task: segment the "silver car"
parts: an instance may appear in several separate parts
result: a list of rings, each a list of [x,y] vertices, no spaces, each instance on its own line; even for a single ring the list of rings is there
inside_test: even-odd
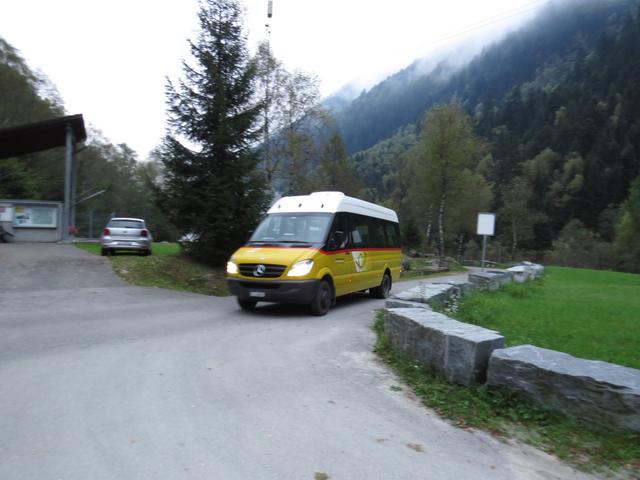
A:
[[[117,250],[126,251],[137,251],[142,255],[150,255],[152,252],[152,237],[151,233],[147,228],[143,219],[135,218],[122,218],[112,218],[105,227],[101,239],[101,255],[105,256],[113,253]]]

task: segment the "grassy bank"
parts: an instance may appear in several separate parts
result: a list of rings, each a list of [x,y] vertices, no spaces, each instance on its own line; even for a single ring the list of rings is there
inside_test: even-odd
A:
[[[632,474],[640,469],[640,434],[611,431],[581,422],[557,412],[539,406],[515,392],[502,389],[488,389],[482,386],[468,388],[448,383],[427,367],[417,363],[395,351],[385,335],[382,314],[378,314],[374,326],[377,337],[375,351],[399,376],[407,386],[392,386],[394,390],[409,389],[422,400],[424,404],[459,427],[483,429],[498,437],[514,437],[542,449],[582,469],[592,471],[621,470]]]
[[[602,360],[640,369],[640,275],[603,271],[555,267],[547,267],[544,280],[506,286],[496,292],[478,292],[463,298],[454,316],[460,320],[500,331],[505,337],[507,345],[529,344],[562,351],[581,358]]]
[[[180,254],[180,246],[175,243],[154,243],[152,256],[139,256],[134,253],[120,253],[109,257],[116,274],[129,283],[142,286],[152,286],[209,295],[223,296],[229,294],[224,279],[224,272],[220,269],[216,269],[196,262]],[[75,243],[76,247],[100,256],[100,245],[96,243]]]

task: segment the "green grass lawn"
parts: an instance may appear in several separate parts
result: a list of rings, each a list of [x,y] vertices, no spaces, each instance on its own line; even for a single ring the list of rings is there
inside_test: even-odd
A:
[[[180,254],[180,248],[177,243],[153,243],[152,247],[153,255],[163,255]],[[99,255],[100,253],[100,244],[95,242],[80,242],[78,243],[74,243],[75,246],[79,248],[94,254]],[[116,254],[119,255],[132,255],[127,253],[128,254]]]
[[[499,331],[504,335],[507,345],[531,344],[565,352],[577,357],[611,362],[640,369],[640,275],[583,269],[548,267],[543,279],[525,284],[510,284],[495,292],[477,292],[463,298],[455,317],[461,320]]]
[[[149,256],[139,256],[134,253],[120,253],[109,257],[115,272],[127,282],[137,285],[158,287],[210,295],[223,296],[229,294],[225,281],[224,273],[221,269],[217,269],[201,264],[181,255],[179,245],[175,243],[154,243],[152,247],[153,254]],[[86,243],[74,244],[79,248],[100,256],[100,243]]]

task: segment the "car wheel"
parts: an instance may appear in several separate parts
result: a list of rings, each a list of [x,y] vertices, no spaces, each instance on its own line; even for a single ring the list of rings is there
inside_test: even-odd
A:
[[[330,309],[334,300],[333,290],[330,284],[327,280],[322,280],[319,285],[318,290],[310,306],[310,310],[313,315],[320,316],[325,315]]]
[[[392,285],[392,280],[388,272],[385,272],[380,286],[376,287],[370,289],[370,294],[373,298],[384,299],[389,297]]]
[[[107,256],[108,254],[108,253],[107,249],[102,248],[101,251],[101,256]]]
[[[249,311],[254,309],[257,303],[256,301],[249,300],[239,299],[238,297],[237,302],[241,309],[244,310]]]

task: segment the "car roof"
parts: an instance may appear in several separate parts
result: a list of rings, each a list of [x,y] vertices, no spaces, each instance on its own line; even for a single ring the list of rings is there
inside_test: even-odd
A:
[[[114,217],[109,220],[109,221],[118,220],[137,221],[145,222],[143,221],[145,220],[138,218],[118,217]]]

